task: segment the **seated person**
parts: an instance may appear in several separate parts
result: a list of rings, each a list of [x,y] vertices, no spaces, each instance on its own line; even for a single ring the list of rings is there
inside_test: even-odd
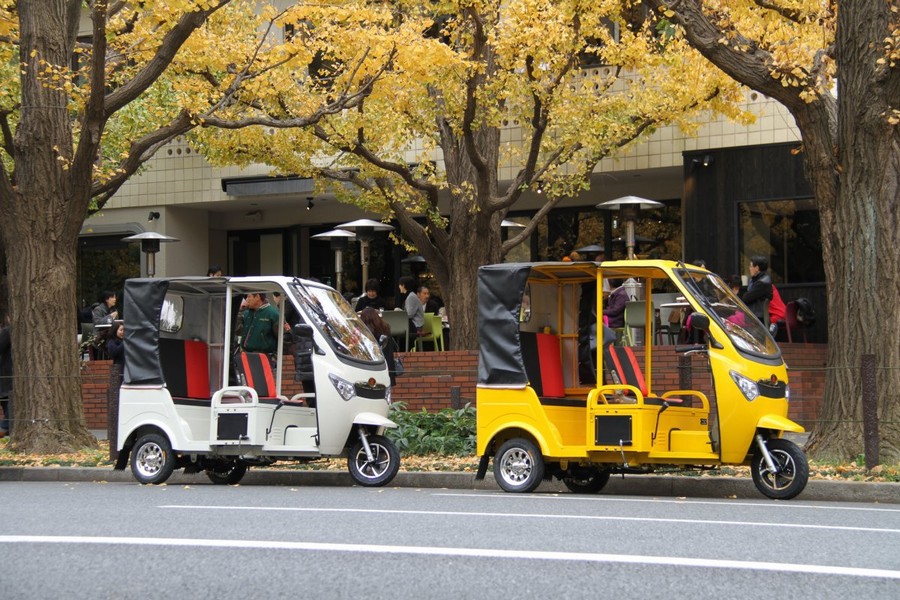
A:
[[[356,303],[354,310],[358,313],[362,312],[366,307],[371,307],[377,310],[383,310],[385,307],[385,302],[379,295],[379,284],[377,279],[372,278],[366,281],[365,286],[365,294],[360,297]]]
[[[610,292],[603,310],[603,314],[608,320],[608,327],[612,329],[619,329],[623,328],[625,324],[624,319],[625,308],[628,301],[628,292],[620,280],[612,282],[616,287]]]

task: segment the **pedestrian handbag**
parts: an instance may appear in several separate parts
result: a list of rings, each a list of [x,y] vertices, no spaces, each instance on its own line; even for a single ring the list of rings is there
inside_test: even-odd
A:
[[[406,371],[401,357],[396,353],[399,349],[395,340],[390,336],[386,335],[382,335],[379,339],[380,344],[387,358],[388,353],[392,357],[394,364],[393,372],[394,376],[400,376]]]

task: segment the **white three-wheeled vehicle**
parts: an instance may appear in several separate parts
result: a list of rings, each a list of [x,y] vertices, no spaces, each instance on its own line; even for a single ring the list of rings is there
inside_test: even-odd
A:
[[[336,290],[315,282],[286,277],[253,277],[229,278],[183,277],[126,280],[125,288],[125,367],[119,395],[116,469],[124,469],[129,462],[135,478],[142,483],[162,483],[179,467],[187,473],[205,471],[213,483],[237,484],[250,466],[264,466],[279,461],[307,461],[323,457],[347,456],[350,475],[363,486],[384,486],[399,472],[400,456],[396,446],[383,435],[384,429],[397,426],[387,416],[391,392],[387,367],[378,342]],[[239,344],[231,330],[243,294],[264,291],[270,300],[280,293],[278,350],[270,354],[233,351]]]

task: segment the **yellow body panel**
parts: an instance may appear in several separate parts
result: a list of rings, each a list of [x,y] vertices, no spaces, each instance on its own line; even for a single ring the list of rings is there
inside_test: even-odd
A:
[[[704,310],[673,272],[681,265],[667,261],[634,260],[607,263],[541,264],[532,269],[541,276],[535,280],[531,301],[534,312],[552,320],[555,312],[549,311],[551,294],[538,297],[536,289],[558,286],[555,327],[548,328],[562,340],[563,370],[566,393],[565,398],[539,398],[530,384],[522,388],[478,387],[477,392],[477,455],[491,454],[506,440],[517,437],[533,438],[546,461],[590,463],[612,466],[655,464],[695,465],[745,464],[754,450],[754,437],[759,428],[775,432],[804,430],[788,418],[788,399],[760,396],[748,401],[730,374],[734,372],[756,382],[776,382],[767,393],[771,395],[787,385],[787,368],[777,353],[758,357],[738,350],[717,320],[710,319],[709,337],[726,343],[712,344],[707,348],[717,410],[713,415],[707,395],[694,389],[654,393],[650,361],[653,347],[646,347],[647,361],[642,367],[650,402],[635,387],[624,385],[579,386],[576,363],[566,354],[577,348],[576,294],[571,291],[597,277],[597,315],[602,313],[601,285],[603,277],[634,277],[646,290],[663,281],[679,290],[696,312]],[[661,406],[661,401],[674,398],[691,399],[691,406]],[[614,403],[623,393],[635,399],[632,404]],[[595,364],[602,366],[602,357],[598,351]],[[648,303],[647,322],[653,322]],[[538,325],[531,323],[529,331],[535,331]]]

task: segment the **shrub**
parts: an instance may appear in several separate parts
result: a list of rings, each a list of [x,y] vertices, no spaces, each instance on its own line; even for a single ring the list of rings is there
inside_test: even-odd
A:
[[[476,434],[475,408],[468,404],[460,409],[443,409],[435,413],[429,413],[424,409],[420,412],[411,412],[406,409],[406,403],[398,402],[391,406],[389,417],[398,424],[397,428],[387,430],[387,435],[398,447],[403,454],[416,455],[437,454],[447,456],[465,456],[474,454]]]

